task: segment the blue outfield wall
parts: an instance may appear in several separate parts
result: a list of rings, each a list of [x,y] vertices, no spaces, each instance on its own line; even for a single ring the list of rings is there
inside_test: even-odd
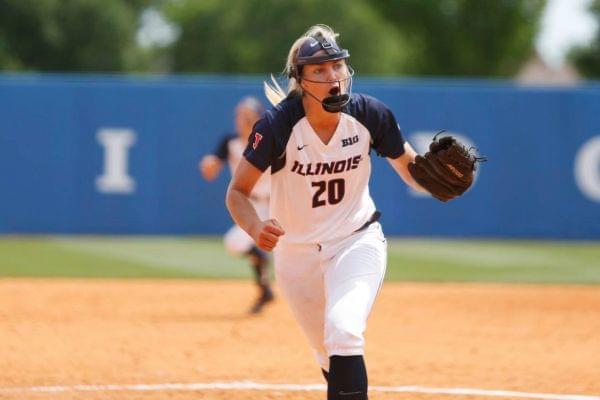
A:
[[[250,94],[262,96],[259,77],[181,77],[177,78],[49,75],[14,76],[0,75],[0,233],[40,233],[221,234],[232,224],[223,202],[229,174],[226,170],[215,183],[205,183],[196,169],[199,158],[213,149],[222,135],[233,128],[233,108],[239,97]],[[489,157],[489,162],[481,166],[475,186],[464,197],[448,204],[413,194],[383,159],[375,159],[370,189],[382,214],[386,234],[417,236],[600,239],[600,86],[589,85],[570,89],[524,88],[501,82],[475,81],[418,81],[357,78],[354,89],[372,95],[386,102],[396,115],[405,136],[421,153],[435,131],[443,128],[468,140]]]

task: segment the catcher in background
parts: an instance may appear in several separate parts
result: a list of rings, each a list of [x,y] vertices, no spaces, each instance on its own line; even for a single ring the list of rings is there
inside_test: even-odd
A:
[[[212,181],[217,178],[225,163],[228,163],[232,176],[241,158],[253,126],[265,110],[260,100],[253,97],[245,97],[237,105],[235,109],[235,134],[228,134],[223,137],[213,154],[206,155],[199,161],[199,170],[205,180]],[[251,237],[238,226],[234,225],[226,233],[224,239],[226,249],[233,255],[246,257],[251,261],[256,283],[260,291],[258,298],[252,306],[250,312],[255,314],[260,312],[266,304],[274,300],[274,296],[269,282],[268,263],[268,257],[265,252],[257,247]],[[269,176],[265,174],[253,188],[250,198],[251,202],[261,217],[266,219],[268,215],[270,186],[269,181]]]
[[[293,44],[289,52],[285,72],[289,81],[287,93],[275,81],[264,86],[267,96],[274,105],[255,125],[248,145],[228,188],[227,205],[233,218],[254,240],[259,248],[273,252],[277,283],[314,351],[328,385],[327,400],[367,400],[368,381],[364,358],[364,336],[367,320],[384,277],[388,247],[379,221],[380,215],[369,193],[372,150],[378,155],[386,158],[404,182],[417,190],[431,193],[444,202],[458,196],[470,185],[476,160],[453,139],[435,140],[425,157],[420,157],[404,139],[393,113],[383,103],[372,97],[351,92],[353,71],[346,62],[351,54],[338,45],[334,31],[323,24],[312,27]],[[263,219],[251,202],[252,191],[269,167],[271,178],[270,219]]]

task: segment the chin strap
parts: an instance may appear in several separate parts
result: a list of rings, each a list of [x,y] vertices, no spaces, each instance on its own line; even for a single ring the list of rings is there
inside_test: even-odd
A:
[[[322,105],[326,111],[334,113],[341,112],[342,108],[350,101],[350,97],[347,93],[342,95],[337,95],[328,97],[323,100]]]
[[[312,97],[320,103],[321,103],[324,110],[331,113],[336,113],[341,112],[342,108],[349,102],[350,98],[349,94],[334,95],[324,98],[322,101],[314,95],[304,88],[303,87],[303,91]],[[341,82],[340,84],[340,91],[341,89]]]

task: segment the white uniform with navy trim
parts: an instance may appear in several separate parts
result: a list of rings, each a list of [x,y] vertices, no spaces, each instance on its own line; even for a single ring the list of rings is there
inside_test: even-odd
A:
[[[279,221],[283,227],[290,226],[294,227],[281,241],[293,243],[318,243],[347,236],[362,226],[375,211],[375,206],[369,194],[368,184],[371,168],[369,160],[370,136],[368,130],[350,115],[342,113],[338,126],[329,143],[325,145],[314,131],[306,118],[301,119],[294,128],[286,149],[286,156],[291,162],[291,168],[286,168],[280,173],[273,175],[273,198],[278,199],[272,203],[271,216]]]
[[[224,135],[214,153],[222,162],[227,162],[232,175],[233,174],[243,155],[244,150],[247,146],[247,142],[235,134]],[[253,239],[242,229],[238,226],[234,225],[225,233],[224,240],[226,249],[233,255],[242,255],[248,253],[255,245]],[[253,189],[251,195],[251,201],[255,208],[259,216],[263,219],[267,219],[269,214],[270,178],[269,174],[263,174]]]
[[[328,144],[323,143],[311,127],[305,115],[300,97],[289,97],[265,115],[256,125],[244,154],[247,160],[262,171],[271,168],[271,194],[270,217],[276,219],[285,231],[274,251],[275,271],[278,284],[316,353],[320,366],[327,371],[329,367],[329,356],[363,354],[366,322],[384,276],[386,264],[386,241],[378,222],[370,223],[376,210],[368,188],[371,169],[370,154],[372,149],[382,156],[396,158],[404,153],[404,141],[393,114],[384,104],[369,96],[353,94],[349,104],[343,108],[339,124]]]

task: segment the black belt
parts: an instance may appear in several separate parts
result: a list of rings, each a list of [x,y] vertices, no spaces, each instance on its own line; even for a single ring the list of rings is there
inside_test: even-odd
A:
[[[377,222],[380,218],[382,214],[378,211],[375,211],[371,216],[368,221],[367,221],[359,228],[352,233],[356,233],[362,231],[375,222]],[[319,252],[322,250],[322,245],[319,243],[316,244]]]
[[[371,216],[368,221],[359,228],[358,229],[354,231],[354,233],[359,232],[365,229],[369,226],[375,222],[379,221],[380,218],[382,214],[378,211],[375,211]]]

